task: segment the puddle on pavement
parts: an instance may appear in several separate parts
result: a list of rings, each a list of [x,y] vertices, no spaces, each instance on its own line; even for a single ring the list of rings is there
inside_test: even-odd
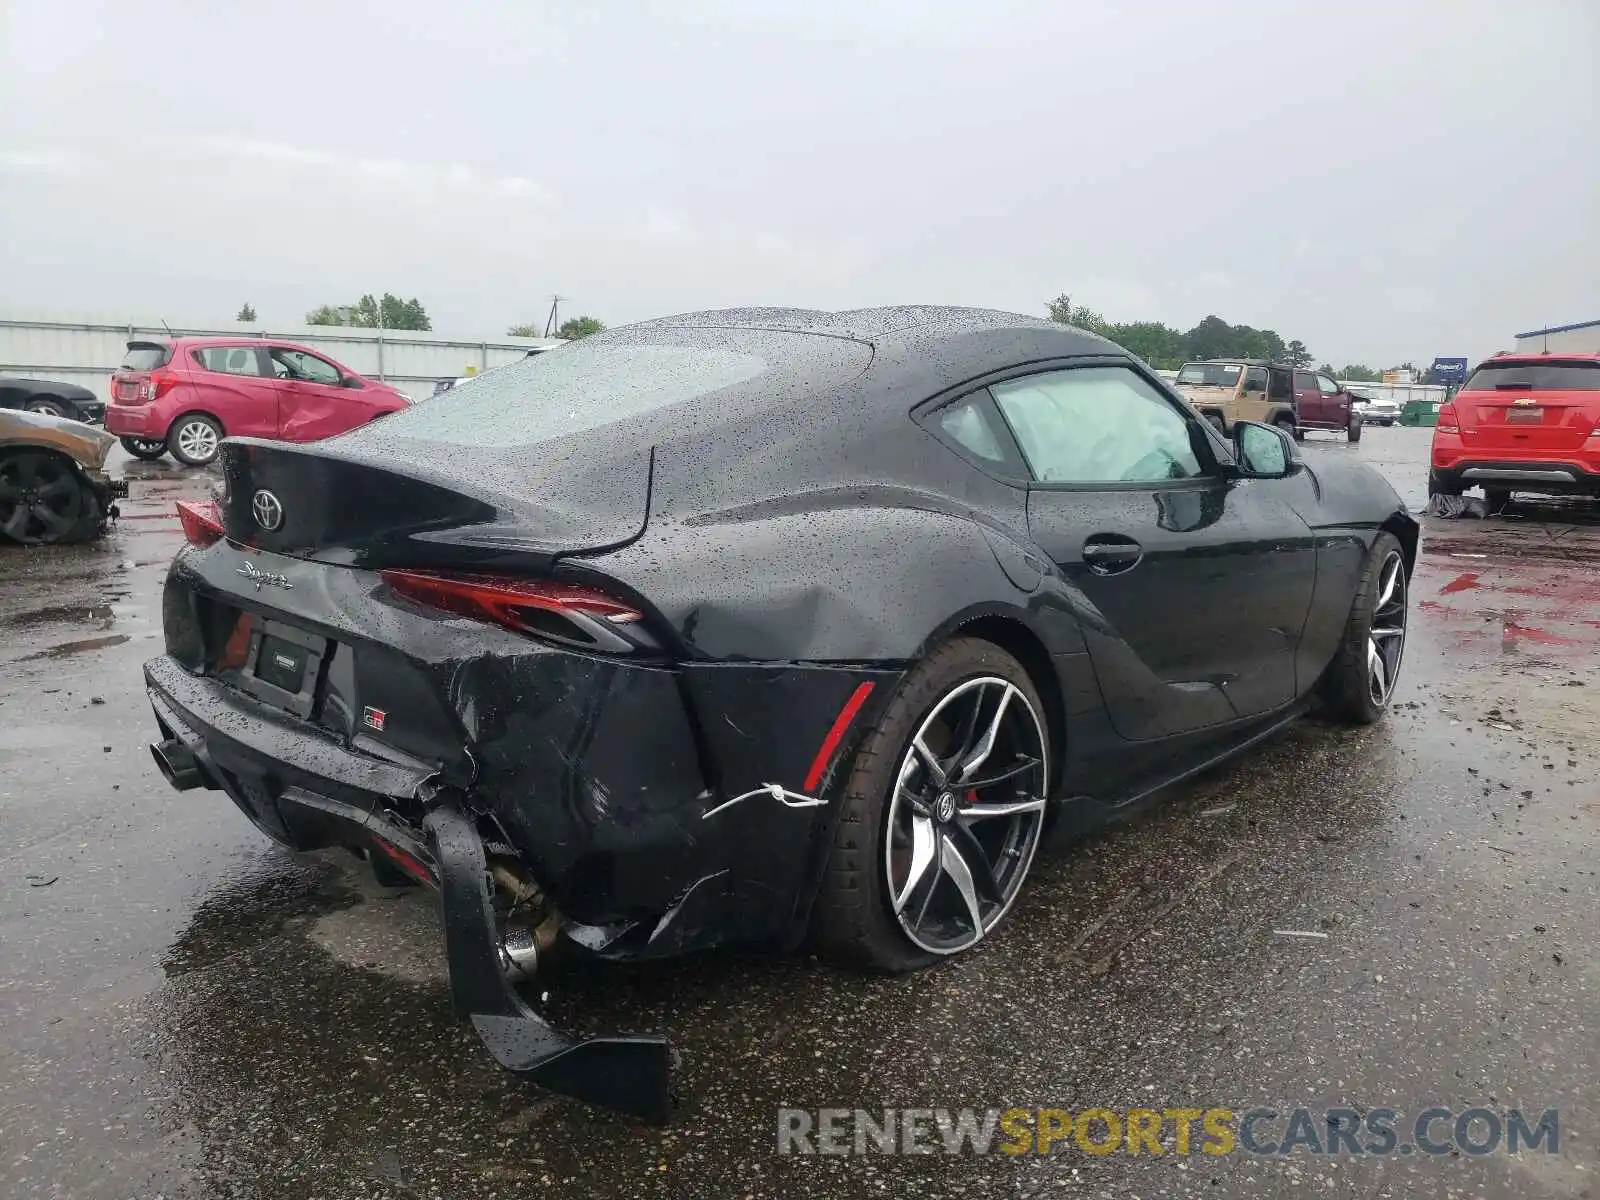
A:
[[[7,615],[0,617],[0,627],[19,629],[30,629],[50,623],[81,623],[92,627],[109,628],[116,618],[110,603],[81,604],[83,603],[52,605]]]
[[[31,661],[45,659],[57,659],[126,643],[130,640],[129,635],[123,634],[113,634],[97,637],[66,642],[21,657],[15,661]]]

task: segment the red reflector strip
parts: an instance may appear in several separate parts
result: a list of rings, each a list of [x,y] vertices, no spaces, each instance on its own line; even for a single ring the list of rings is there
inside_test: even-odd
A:
[[[874,688],[874,682],[867,681],[859,684],[841,709],[821,744],[804,781],[803,790],[809,794],[819,785],[846,731]]]
[[[191,545],[202,548],[212,545],[223,537],[225,532],[219,507],[214,501],[177,501],[176,508],[186,538]]]
[[[392,860],[407,874],[419,882],[429,886],[436,886],[436,880],[427,866],[411,855],[381,838],[373,837],[372,845]]]

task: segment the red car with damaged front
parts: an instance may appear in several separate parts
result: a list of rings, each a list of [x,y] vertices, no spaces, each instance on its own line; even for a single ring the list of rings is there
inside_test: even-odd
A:
[[[1600,355],[1502,354],[1482,362],[1455,396],[1440,409],[1431,449],[1429,495],[1458,495],[1474,485],[1481,486],[1492,509],[1505,501],[1513,491],[1600,496]]]
[[[136,457],[154,459],[168,452],[187,465],[205,465],[215,459],[222,437],[238,435],[302,443],[336,435],[407,406],[409,398],[389,385],[364,377],[320,353],[293,343],[261,338],[181,337],[166,341],[129,341],[123,362],[113,376],[104,425]]]

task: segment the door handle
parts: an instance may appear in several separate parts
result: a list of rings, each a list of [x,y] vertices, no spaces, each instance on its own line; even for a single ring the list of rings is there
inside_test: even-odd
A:
[[[1090,571],[1101,576],[1118,574],[1132,569],[1142,561],[1143,549],[1135,540],[1118,535],[1095,535],[1087,539],[1082,549],[1082,558]]]

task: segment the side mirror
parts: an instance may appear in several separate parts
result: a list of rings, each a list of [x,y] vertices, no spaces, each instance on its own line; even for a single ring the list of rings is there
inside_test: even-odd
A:
[[[1236,421],[1231,429],[1237,476],[1244,478],[1284,478],[1292,473],[1299,459],[1292,438],[1274,426],[1256,422]]]
[[[355,389],[360,389],[365,386],[363,382],[358,376],[349,375],[341,377],[341,386],[346,388]]]

